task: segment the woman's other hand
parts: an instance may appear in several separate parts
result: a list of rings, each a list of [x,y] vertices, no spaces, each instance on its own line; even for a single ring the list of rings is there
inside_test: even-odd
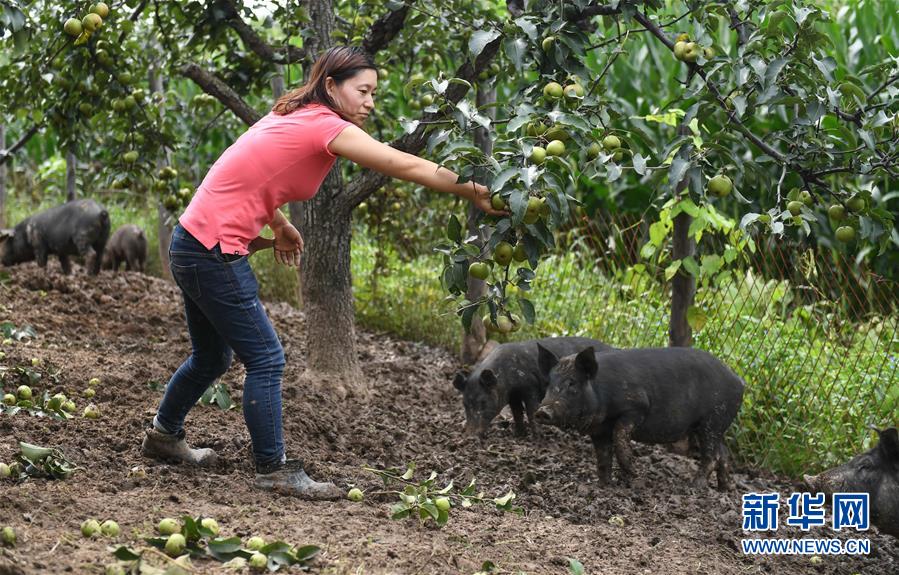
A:
[[[274,245],[274,254],[276,262],[281,264],[295,267],[299,267],[301,257],[304,247],[303,237],[292,224],[288,223],[274,230],[275,234]]]

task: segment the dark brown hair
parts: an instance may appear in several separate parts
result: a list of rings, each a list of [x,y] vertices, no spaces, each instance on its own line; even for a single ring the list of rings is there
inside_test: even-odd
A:
[[[367,69],[377,70],[372,57],[361,48],[352,46],[337,46],[329,49],[319,56],[313,66],[306,84],[287,93],[280,97],[271,111],[279,115],[286,115],[313,102],[325,105],[337,112],[337,107],[328,94],[325,85],[326,78],[331,77],[339,85],[362,70]]]

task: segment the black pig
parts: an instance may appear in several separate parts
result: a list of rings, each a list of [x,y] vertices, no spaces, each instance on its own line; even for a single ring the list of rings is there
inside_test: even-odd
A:
[[[110,233],[110,221],[107,211],[94,200],[85,199],[70,202],[46,210],[25,219],[13,229],[0,231],[0,261],[5,267],[34,260],[45,269],[48,257],[52,253],[58,256],[64,274],[71,274],[69,256],[78,255],[89,260],[89,273],[95,275],[99,272],[104,249]]]
[[[559,354],[566,355],[588,346],[601,350],[613,349],[600,341],[581,337],[558,337],[500,344],[487,354],[469,373],[463,370],[456,374],[453,384],[462,393],[466,417],[465,432],[470,435],[486,435],[490,423],[506,405],[510,406],[515,424],[516,433],[523,436],[526,432],[522,415],[526,412],[532,431],[536,432],[534,413],[544,395],[549,380],[541,374],[538,364],[538,343]]]
[[[112,235],[107,244],[103,259],[102,268],[117,271],[124,261],[126,271],[139,271],[143,274],[148,251],[147,242],[143,229],[133,224],[125,224],[117,229]]]
[[[705,351],[688,348],[661,348],[616,350],[596,353],[590,348],[561,359],[549,349],[539,346],[539,368],[551,380],[546,396],[535,414],[537,422],[577,429],[591,437],[597,458],[597,469],[601,483],[608,483],[611,479],[613,449],[626,481],[634,474],[630,443],[631,439],[645,443],[671,443],[692,435],[697,438],[700,450],[700,464],[695,479],[696,486],[704,486],[715,463],[719,490],[729,489],[728,452],[723,441],[724,433],[737,414],[742,401],[744,382],[720,361]]]
[[[846,463],[815,476],[803,476],[811,491],[824,493],[829,496],[835,493],[869,493],[871,521],[883,532],[899,538],[899,431],[894,427],[878,431],[879,437],[878,445],[866,452],[856,456]]]

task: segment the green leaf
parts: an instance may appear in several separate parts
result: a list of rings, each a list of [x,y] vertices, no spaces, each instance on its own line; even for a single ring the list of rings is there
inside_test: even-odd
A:
[[[703,255],[701,259],[701,277],[710,277],[720,270],[724,263],[723,259],[718,254],[712,254],[708,255]]]
[[[519,169],[515,167],[511,167],[505,169],[496,175],[490,187],[492,192],[500,192],[508,181],[519,173]]]
[[[207,548],[208,554],[217,560],[223,562],[228,561],[236,557],[241,557],[247,559],[253,554],[250,551],[243,549],[243,543],[239,537],[232,537],[228,538],[219,538],[208,541]]]
[[[279,541],[274,541],[267,544],[260,549],[260,552],[266,555],[269,555],[273,553],[291,551],[291,546],[283,541],[277,540]]]
[[[668,234],[668,226],[666,226],[664,222],[658,221],[650,225],[650,243],[656,247],[660,247]]]
[[[522,297],[519,297],[518,302],[523,316],[525,320],[528,324],[534,324],[536,315],[534,305],[528,300]]]
[[[242,541],[239,537],[233,536],[235,537],[223,538],[215,538],[208,541],[208,547],[224,553],[230,553],[241,549],[243,545]]]
[[[195,541],[200,539],[201,535],[198,528],[198,523],[195,518],[185,514],[182,518],[182,533],[188,541]]]
[[[514,20],[514,23],[533,41],[537,40],[538,36],[538,31],[536,26],[529,18],[522,16]]]
[[[640,153],[635,153],[633,157],[633,165],[634,169],[637,173],[641,175],[645,175],[647,171],[646,160]]]
[[[439,517],[439,511],[434,503],[428,502],[430,503],[425,503],[420,506],[420,512],[422,519],[426,519],[428,516],[432,518],[436,521]]]
[[[794,16],[796,23],[800,26],[804,25],[803,24],[810,15],[818,11],[818,9],[814,7],[808,6],[794,6]]]
[[[863,130],[858,130],[858,135],[861,139],[871,151],[876,151],[876,146],[874,140],[872,136],[869,131]]]
[[[674,204],[671,214],[671,218],[673,218],[683,211],[692,217],[698,217],[701,212],[701,208],[694,203],[688,196]]]
[[[217,390],[214,397],[216,403],[221,410],[226,411],[233,407],[233,403],[225,385],[220,383],[217,386]]]
[[[668,172],[668,177],[669,185],[672,190],[682,181],[687,170],[691,165],[689,161],[683,158],[677,157],[672,162]]]
[[[488,44],[500,36],[500,32],[493,29],[487,30],[479,30],[474,32],[469,42],[469,50],[470,56],[474,59],[478,57],[486,46]]]
[[[24,457],[33,463],[38,463],[53,453],[53,449],[39,446],[23,442],[19,442],[20,449],[23,457]]]
[[[687,322],[694,331],[701,331],[708,319],[705,311],[696,306],[691,306],[687,311]]]
[[[665,269],[665,277],[666,281],[670,281],[676,274],[682,264],[682,260],[676,260]]]
[[[320,553],[321,549],[320,547],[313,545],[306,545],[295,549],[294,553],[299,563],[305,563],[311,561],[314,557]]]
[[[525,215],[528,201],[528,195],[526,191],[518,189],[516,189],[509,195],[508,204],[512,214],[512,224],[516,226],[520,225]]]
[[[457,243],[461,243],[462,239],[461,230],[462,232],[462,226],[459,220],[456,215],[451,215],[449,221],[447,225],[447,237],[452,241]]]
[[[494,498],[493,501],[498,507],[503,507],[509,504],[516,496],[514,492],[510,491],[505,495],[498,498]]]
[[[689,256],[682,259],[684,269],[694,277],[700,277],[700,268],[698,264],[693,256]]]
[[[470,305],[463,310],[461,317],[464,329],[465,329],[466,333],[470,333],[471,329],[471,324],[475,315],[481,307],[478,305]]]
[[[606,180],[609,182],[613,182],[619,179],[622,174],[622,168],[615,163],[609,163],[607,166],[607,175]]]
[[[411,514],[412,508],[405,503],[396,503],[391,508],[391,519],[395,520],[399,520],[403,519],[407,517]]]
[[[74,42],[74,46],[79,46],[84,44],[88,42],[91,36],[91,33],[85,30],[81,34]]]
[[[581,117],[570,114],[560,114],[554,117],[554,122],[557,123],[578,128],[584,132],[588,132],[592,129],[589,123]]]
[[[573,558],[568,558],[569,564],[569,570],[572,575],[584,575],[585,571],[583,566],[577,559]]]
[[[765,85],[770,86],[775,84],[779,75],[788,62],[786,58],[781,57],[773,60],[768,65],[765,76]]]
[[[120,560],[125,561],[135,561],[141,558],[141,555],[133,550],[126,546],[120,546],[112,552],[114,556]]]
[[[511,38],[504,41],[504,48],[506,55],[513,64],[518,72],[523,71],[524,67],[525,55],[527,52],[527,43],[521,38]]]
[[[739,226],[741,229],[745,230],[747,226],[751,225],[753,223],[758,220],[761,214],[757,213],[746,213],[741,219]]]
[[[672,109],[664,114],[652,114],[640,117],[640,116],[634,118],[638,119],[642,119],[649,122],[654,122],[669,125],[673,127],[677,127],[681,118],[685,117],[685,112],[680,109]]]
[[[699,240],[703,231],[705,230],[709,223],[709,222],[704,211],[699,217],[692,219],[688,231],[688,236],[696,238],[697,242]]]
[[[145,537],[144,540],[147,543],[155,547],[163,550],[168,539],[168,536],[155,536],[153,537]]]

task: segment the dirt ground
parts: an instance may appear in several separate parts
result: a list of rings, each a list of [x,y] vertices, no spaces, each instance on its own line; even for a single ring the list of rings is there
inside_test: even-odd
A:
[[[549,428],[539,440],[514,437],[505,412],[483,443],[462,440],[463,407],[450,379],[459,365],[450,353],[380,333],[358,332],[358,356],[375,392],[367,405],[341,401],[326,385],[299,385],[305,365],[304,315],[281,303],[266,306],[284,343],[288,364],[284,379],[285,439],[290,455],[306,459],[312,477],[329,478],[345,489],[354,484],[369,493],[364,502],[313,503],[253,490],[248,436],[239,408],[226,411],[200,404],[188,416],[188,438],[196,445],[214,447],[223,460],[211,471],[144,460],[139,453],[140,440],[168,378],[186,356],[189,348],[177,290],[163,280],[131,273],[62,276],[52,261],[48,274],[31,264],[8,269],[9,279],[0,285],[0,320],[34,327],[37,337],[5,346],[6,392],[13,388],[11,370],[38,357],[44,383],[59,369],[50,391],[77,396],[79,416],[66,422],[22,413],[0,416],[0,461],[11,462],[21,441],[58,447],[82,469],[67,480],[0,481],[0,525],[13,525],[19,536],[17,547],[0,549],[0,574],[99,573],[113,560],[109,545],[127,544],[138,549],[162,516],[215,516],[225,535],[255,535],[323,548],[310,570],[324,574],[474,574],[489,560],[497,573],[569,574],[568,558],[577,558],[589,574],[737,574],[766,573],[887,575],[899,572],[899,541],[875,532],[835,534],[842,539],[860,535],[871,539],[869,556],[763,558],[741,554],[741,494],[749,491],[789,493],[798,490],[793,480],[750,469],[736,468],[737,490],[723,494],[711,489],[696,492],[688,485],[696,463],[660,447],[636,446],[639,479],[629,487],[598,488],[588,439]],[[388,516],[397,495],[383,493],[382,481],[362,467],[403,467],[414,460],[420,480],[436,470],[440,486],[452,479],[461,488],[473,478],[486,494],[497,497],[513,489],[524,514],[505,513],[489,507],[452,508],[447,526],[421,525],[416,517],[396,522]],[[82,539],[78,526],[87,517],[118,520],[123,532],[118,539]],[[92,376],[103,380],[95,401],[103,415],[97,421],[79,415],[87,401],[79,396]],[[243,369],[236,363],[224,378],[239,406]],[[216,561],[198,560],[192,565],[196,573],[231,572]],[[803,537],[799,530],[781,527],[775,537]],[[805,536],[834,537],[828,527]],[[142,479],[131,474],[138,465],[146,472]]]

